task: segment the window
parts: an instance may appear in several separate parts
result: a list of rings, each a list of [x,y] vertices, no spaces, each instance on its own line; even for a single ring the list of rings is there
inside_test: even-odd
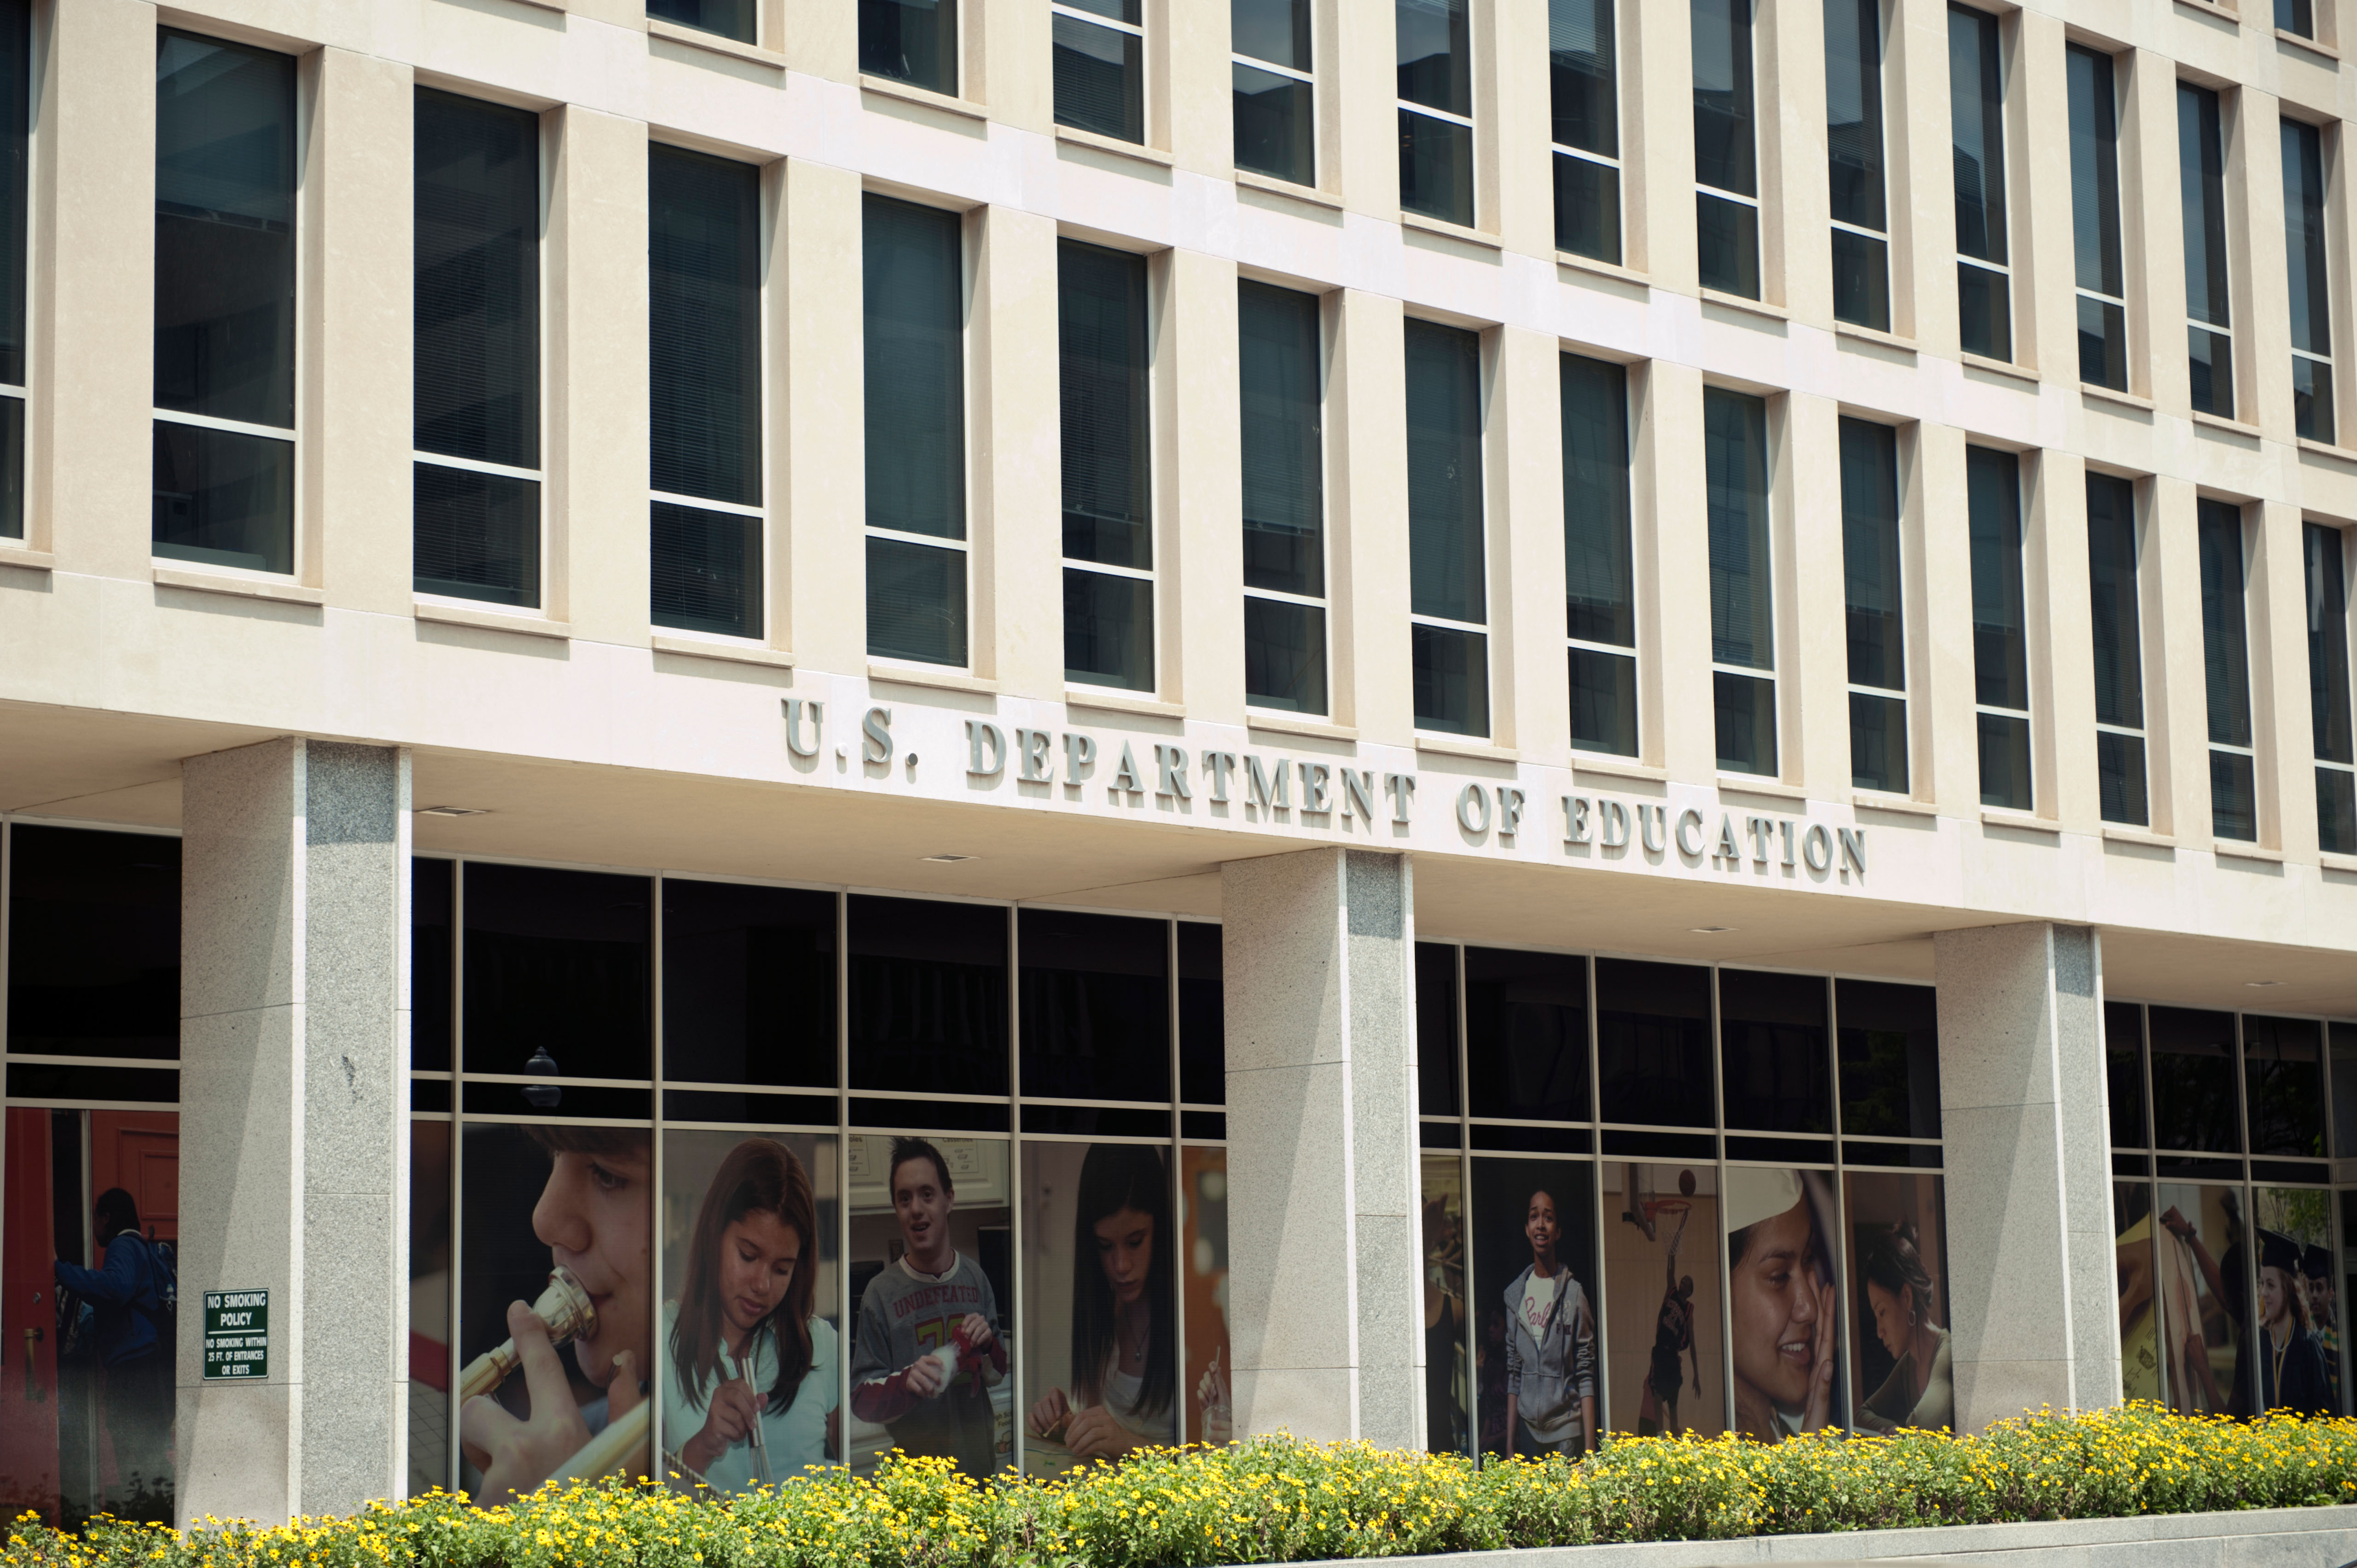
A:
[[[420,88],[414,115],[414,580],[415,591],[533,608],[542,605],[541,564],[540,127],[530,113]]]
[[[858,48],[860,70],[953,96],[959,91],[958,52],[958,0],[858,0]]]
[[[1481,457],[1480,347],[1475,333],[1412,318],[1405,322],[1414,720],[1419,729],[1478,736],[1489,735],[1484,516]]]
[[[2223,196],[2220,99],[2216,92],[2180,81],[2177,87],[2191,405],[2194,410],[2229,418],[2234,414],[2225,209]]]
[[[763,636],[764,542],[759,171],[752,166],[656,144],[649,147],[651,553],[651,618],[659,626],[755,639]]]
[[[2335,439],[2330,333],[2330,285],[2326,244],[2326,196],[2322,132],[2315,124],[2286,119],[2280,122],[2296,427],[2298,435],[2328,443]]]
[[[2033,808],[2026,614],[2018,457],[2009,453],[1968,446],[1966,459],[1976,709],[1981,799],[1983,805],[2027,811]]]
[[[2197,539],[2201,578],[2209,758],[2213,836],[2222,840],[2255,841],[2257,834],[2242,514],[2232,503],[2203,499],[2197,505]]]
[[[8,0],[0,5],[0,538],[25,538],[25,389],[27,382],[27,279],[28,254],[28,154],[31,103],[30,0]]]
[[[1050,8],[1055,123],[1127,142],[1143,144],[1145,137],[1143,0],[1056,0]]]
[[[280,574],[294,572],[296,203],[294,60],[286,55],[163,28],[157,32],[157,76],[152,550],[159,557]]]
[[[1837,319],[1887,332],[1890,326],[1881,78],[1882,53],[1880,0],[1825,0],[1824,34],[1831,194],[1834,313]]]
[[[1067,681],[1147,692],[1155,689],[1153,542],[1151,521],[1146,259],[1068,240],[1059,244],[1064,659]]]
[[[2117,477],[2090,472],[2085,478],[2098,770],[2103,821],[2142,827],[2149,823],[2143,710],[2139,602],[2139,550],[2133,482]]]
[[[1235,164],[1239,167],[1305,186],[1317,184],[1314,126],[1315,98],[1311,0],[1231,0],[1232,57]]]
[[[2275,26],[2279,29],[2308,39],[2315,38],[2313,0],[2274,0]]]
[[[1774,627],[1771,554],[1769,522],[1766,409],[1764,400],[1715,387],[1705,388],[1705,427],[1712,650],[1717,766],[1721,770],[1773,776],[1778,772],[1775,682],[1768,672],[1774,670]]]
[[[667,21],[748,44],[757,42],[757,22],[754,0],[646,0],[647,17]]]
[[[1326,585],[1323,541],[1321,348],[1318,300],[1311,295],[1245,280],[1239,283],[1239,351],[1243,547],[1245,686],[1248,705],[1305,714],[1328,714]]]
[[[1964,351],[2003,361],[2012,359],[2005,161],[2004,105],[1999,21],[1988,13],[1951,5],[1948,14],[1953,177],[1958,259],[1960,341]]]
[[[1474,223],[1471,44],[1467,0],[1394,0],[1396,45],[1401,201],[1403,209],[1469,227]]]
[[[2341,531],[2310,522],[2303,527],[2309,668],[2317,776],[2316,781],[2320,848],[2330,853],[2357,854],[2357,752],[2352,750],[2347,584],[2344,542]]]
[[[1695,124],[1697,243],[1700,281],[1703,286],[1749,298],[1760,298],[1759,221],[1750,0],[1691,0],[1691,42]]]
[[[1855,787],[1904,794],[1910,787],[1896,434],[1890,426],[1843,417],[1840,435],[1851,768]]]
[[[2126,340],[2119,201],[2115,62],[2109,56],[2075,45],[2066,48],[2080,378],[2083,382],[2116,391],[2127,390]]]
[[[1623,366],[1566,354],[1560,362],[1571,734],[1574,747],[1627,757],[1639,755],[1627,372]]]
[[[1559,250],[1618,264],[1622,259],[1614,0],[1549,0],[1552,128],[1555,242]]]
[[[863,290],[867,647],[871,655],[954,666],[968,663],[961,219],[953,213],[868,194],[863,207]]]

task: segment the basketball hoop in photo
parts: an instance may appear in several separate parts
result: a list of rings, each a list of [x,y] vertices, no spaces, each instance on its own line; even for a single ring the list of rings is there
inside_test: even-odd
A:
[[[1696,1177],[1692,1168],[1680,1169],[1678,1176],[1678,1193],[1674,1196],[1661,1196],[1656,1189],[1654,1176],[1659,1166],[1632,1164],[1625,1165],[1626,1178],[1624,1186],[1631,1206],[1620,1218],[1639,1228],[1649,1240],[1659,1240],[1658,1221],[1663,1215],[1679,1219],[1682,1228],[1684,1217],[1691,1211],[1691,1200],[1696,1189]]]

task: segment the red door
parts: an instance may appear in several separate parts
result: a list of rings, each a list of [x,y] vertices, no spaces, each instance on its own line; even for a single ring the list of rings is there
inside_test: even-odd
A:
[[[29,1509],[56,1522],[59,1509],[59,1434],[54,1290],[50,1115],[47,1110],[16,1108],[5,1112],[5,1213],[0,1219],[0,1498],[11,1517]]]
[[[135,1202],[143,1232],[155,1240],[177,1243],[178,1115],[175,1112],[94,1112],[91,1113],[91,1188],[85,1201],[93,1202],[97,1195],[117,1186],[128,1191]],[[94,1266],[102,1266],[103,1250]]]

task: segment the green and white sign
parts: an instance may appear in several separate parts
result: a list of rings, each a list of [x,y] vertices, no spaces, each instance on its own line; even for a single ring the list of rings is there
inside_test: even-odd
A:
[[[203,1379],[207,1380],[231,1379],[264,1379],[269,1375],[269,1294],[267,1290],[206,1292],[203,1298]]]

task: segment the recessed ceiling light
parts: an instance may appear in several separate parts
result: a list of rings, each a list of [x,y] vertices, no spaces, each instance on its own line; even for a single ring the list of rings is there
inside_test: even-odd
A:
[[[929,863],[952,864],[964,862],[976,858],[971,855],[953,854],[939,854],[920,858]]]
[[[2255,988],[2274,987],[2284,983],[2278,980],[2257,980],[2244,983],[2246,986]]]
[[[1721,934],[1734,931],[1735,928],[1721,926],[1698,926],[1687,929],[1692,932],[1697,934]]]
[[[416,814],[447,817],[466,817],[490,813],[490,808],[473,808],[453,805],[436,805],[416,809]]]

